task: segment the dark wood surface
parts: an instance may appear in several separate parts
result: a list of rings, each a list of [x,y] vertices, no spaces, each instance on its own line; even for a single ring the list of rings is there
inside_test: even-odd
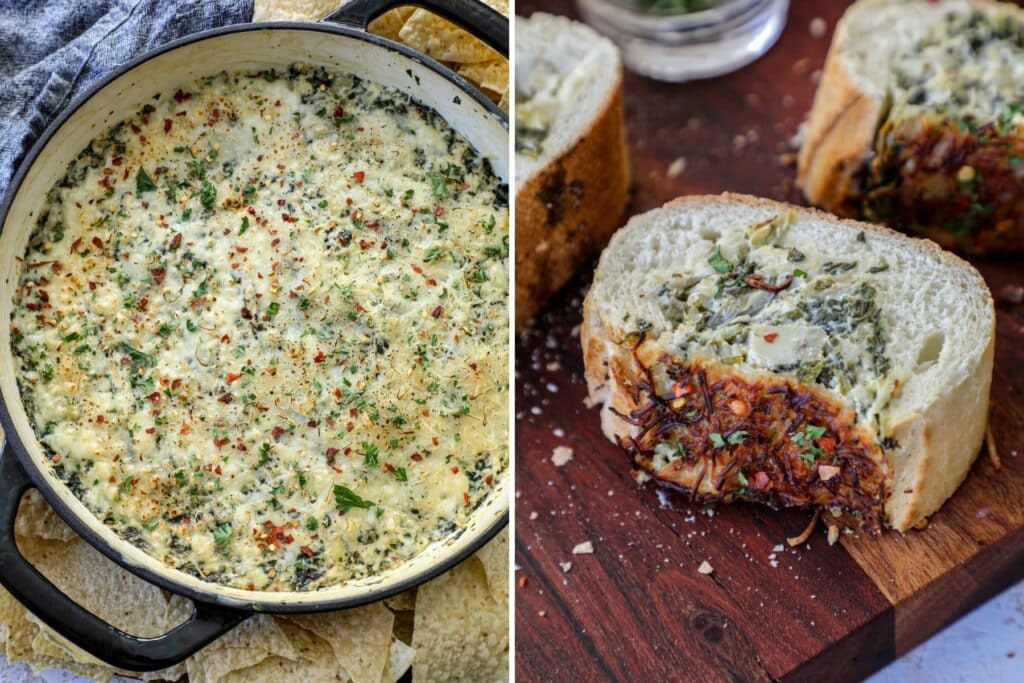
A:
[[[983,452],[966,483],[922,531],[881,536],[848,535],[830,548],[821,529],[806,544],[790,550],[784,539],[799,534],[810,518],[806,511],[781,511],[741,504],[706,511],[677,495],[634,483],[627,458],[600,433],[598,409],[586,407],[578,333],[581,300],[591,276],[585,271],[552,302],[517,348],[516,493],[516,664],[518,680],[691,680],[695,681],[856,680],[868,675],[1024,575],[1024,460],[1015,449],[1024,449],[1024,307],[1006,302],[1008,288],[1024,285],[1024,268],[1019,261],[975,261],[999,301],[992,427],[1003,465],[999,470]],[[791,140],[808,111],[834,24],[847,3],[796,1],[783,37],[767,56],[733,75],[698,83],[664,84],[629,74],[625,84],[627,124],[636,185],[631,213],[644,212],[682,194],[735,191],[800,202],[794,189]],[[538,9],[576,16],[571,1],[524,1],[516,9],[525,16]],[[550,461],[556,445],[573,448],[574,458],[561,468]],[[815,39],[808,28],[815,16],[827,21],[827,35]],[[575,544],[592,541],[594,554],[572,555]],[[686,170],[670,175],[670,165],[682,157]],[[712,575],[697,573],[703,560],[715,567]]]

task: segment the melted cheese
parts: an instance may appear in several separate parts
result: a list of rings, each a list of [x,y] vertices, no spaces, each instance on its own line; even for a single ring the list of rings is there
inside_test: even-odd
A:
[[[90,143],[54,188],[28,250],[12,319],[20,389],[34,425],[57,473],[96,516],[122,536],[169,565],[225,585],[262,590],[308,590],[383,571],[458,533],[507,466],[508,192],[475,151],[435,113],[393,90],[349,76],[296,66],[286,73],[220,74],[154,98],[151,105]]]

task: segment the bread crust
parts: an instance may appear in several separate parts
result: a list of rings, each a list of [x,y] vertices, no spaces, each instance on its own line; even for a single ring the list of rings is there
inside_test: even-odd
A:
[[[856,212],[849,204],[850,197],[855,194],[854,176],[873,147],[874,138],[885,109],[882,98],[865,92],[855,84],[841,62],[840,50],[846,22],[840,21],[827,56],[822,77],[819,83],[805,131],[805,138],[798,155],[796,183],[810,203],[826,208],[838,215],[854,217]]]
[[[591,125],[571,147],[527,178],[515,194],[515,262],[516,276],[515,299],[515,325],[520,331],[555,292],[605,244],[622,220],[629,197],[630,171],[625,132],[622,91],[622,73],[619,67],[608,97]]]
[[[795,213],[835,224],[836,228],[894,235],[910,248],[927,251],[949,266],[967,273],[975,286],[984,292],[988,307],[993,310],[992,323],[985,339],[978,339],[982,349],[956,384],[941,391],[923,413],[910,416],[891,428],[891,432],[902,447],[888,464],[893,475],[885,502],[886,525],[902,532],[907,531],[939,509],[964,481],[982,445],[988,417],[988,401],[993,366],[995,335],[994,305],[988,288],[981,276],[970,264],[931,241],[904,236],[880,226],[835,217],[821,211],[748,196],[726,193],[719,196],[710,195],[679,198],[666,204],[663,209],[681,209],[706,202],[719,203],[723,200]],[[585,376],[592,401],[602,403],[602,428],[607,438],[617,443],[617,437],[631,434],[631,426],[615,413],[628,414],[633,402],[622,381],[629,362],[629,350],[615,340],[622,340],[626,331],[609,328],[602,320],[592,288],[584,303],[581,331]]]

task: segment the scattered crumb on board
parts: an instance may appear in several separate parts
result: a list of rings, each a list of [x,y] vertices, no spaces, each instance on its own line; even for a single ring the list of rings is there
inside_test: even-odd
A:
[[[556,467],[562,467],[572,460],[574,452],[571,448],[564,446],[558,446],[553,449],[551,461]]]

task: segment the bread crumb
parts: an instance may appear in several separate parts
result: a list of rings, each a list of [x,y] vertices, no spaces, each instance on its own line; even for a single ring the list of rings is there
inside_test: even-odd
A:
[[[528,582],[528,580],[526,576],[521,576],[518,581],[518,585],[521,589],[522,588],[526,586]]]
[[[529,518],[531,521],[535,520],[539,517],[539,513],[535,512],[537,511],[532,511],[529,516]]]
[[[829,546],[834,545],[838,540],[840,530],[837,525],[828,525],[828,535],[827,537]]]
[[[704,575],[708,575],[714,572],[714,568],[712,566],[709,562],[705,560],[701,564],[698,568],[698,572]]]
[[[668,166],[667,176],[670,178],[675,178],[681,175],[687,169],[687,161],[685,157],[678,157]]]
[[[816,38],[820,38],[824,37],[827,31],[828,27],[826,20],[820,17],[814,17],[809,24],[809,32],[812,37]]]
[[[572,449],[564,446],[556,446],[553,451],[551,460],[555,466],[562,467],[572,460],[574,453]]]
[[[642,470],[635,470],[631,473],[634,479],[638,486],[641,486],[651,480],[652,478],[648,473]]]
[[[586,554],[593,554],[594,551],[593,546],[591,541],[586,541],[575,545],[571,553],[575,555]]]
[[[543,618],[544,617],[546,616],[546,611],[544,610],[540,610],[539,612],[538,610],[538,615]]]
[[[561,369],[560,363],[556,361],[546,363],[546,370],[551,372],[556,371]]]
[[[559,565],[563,573],[567,573],[571,570],[572,566],[572,562],[559,562]]]

